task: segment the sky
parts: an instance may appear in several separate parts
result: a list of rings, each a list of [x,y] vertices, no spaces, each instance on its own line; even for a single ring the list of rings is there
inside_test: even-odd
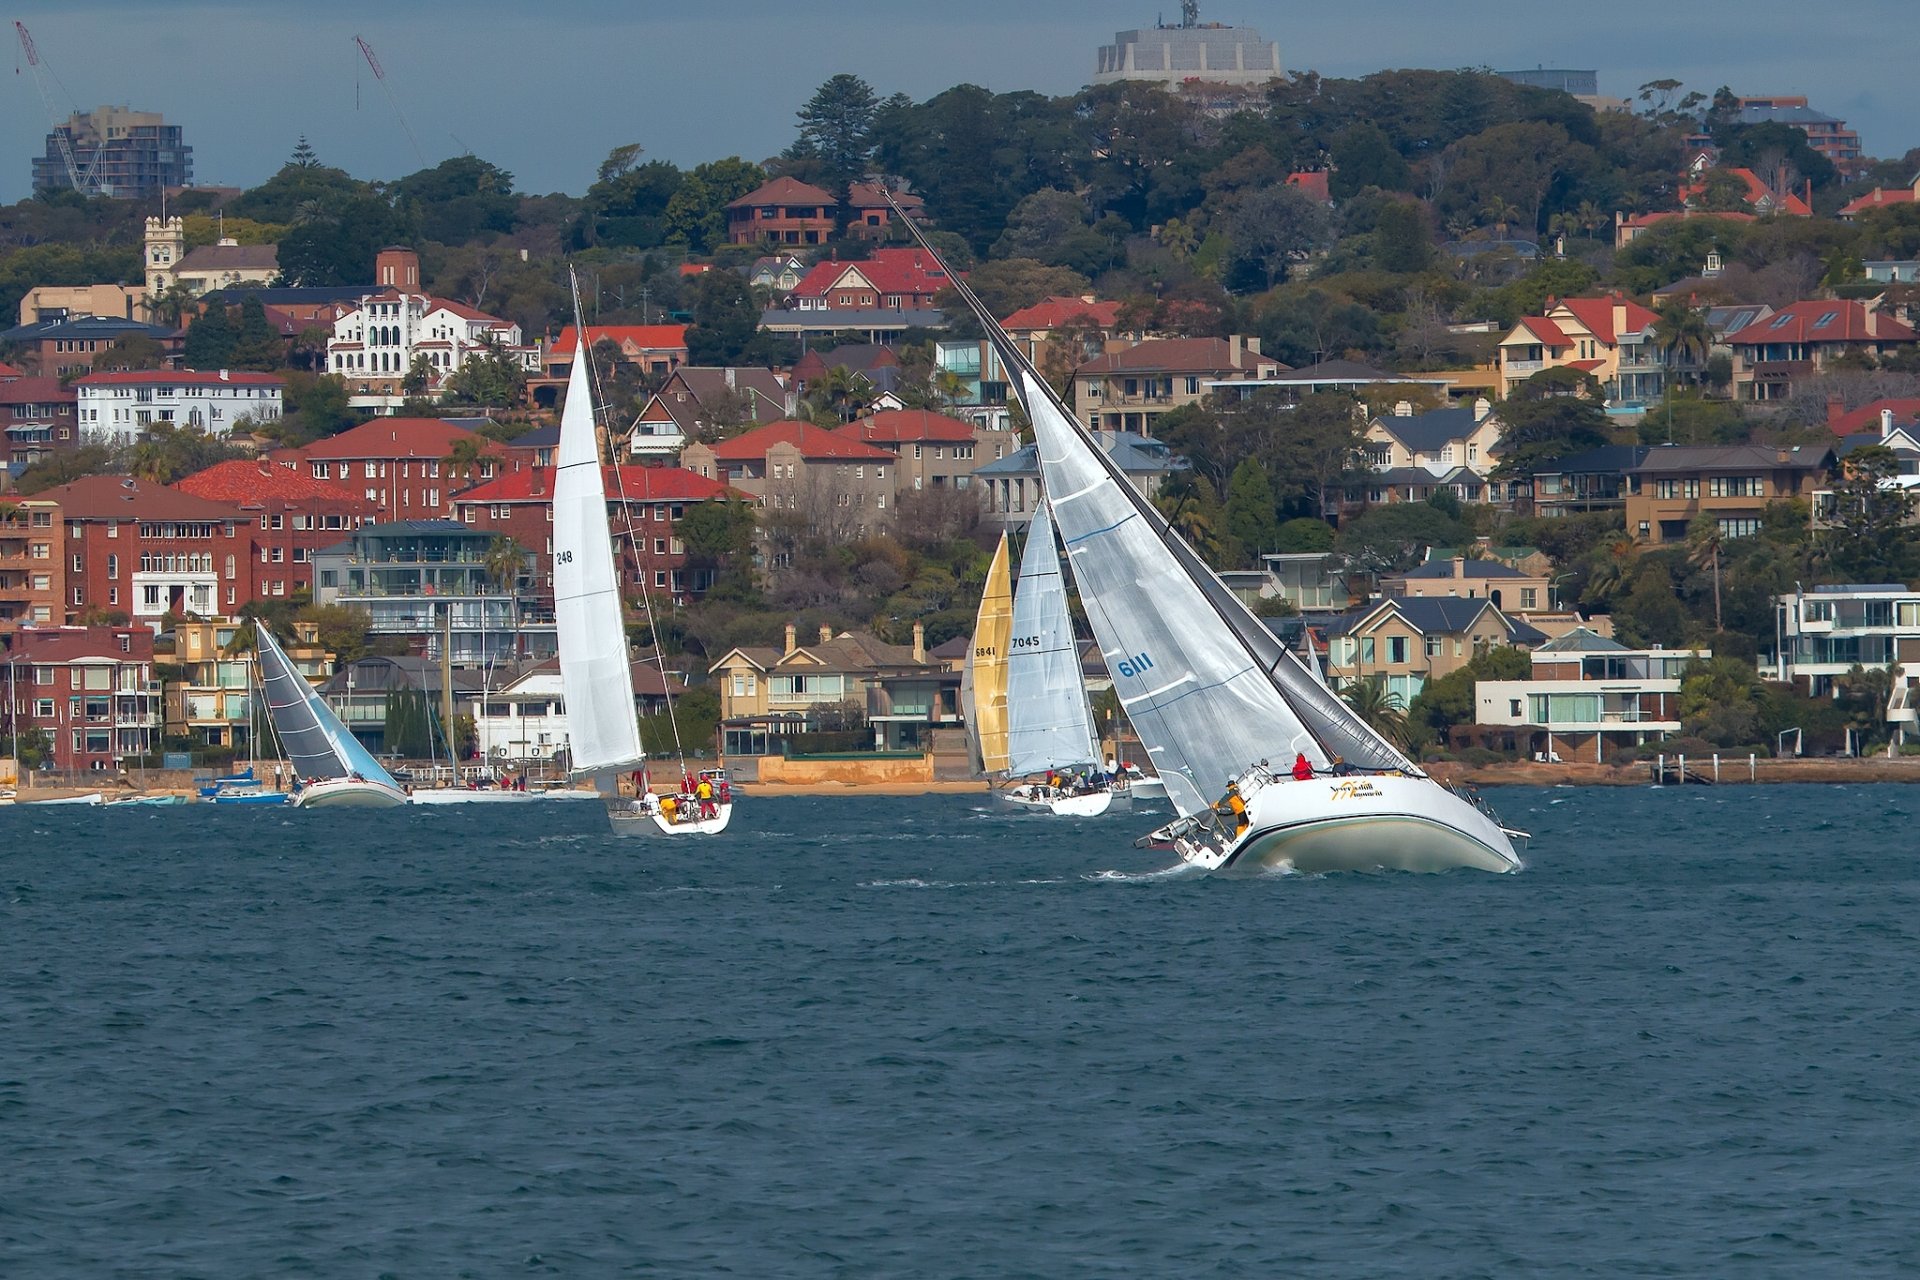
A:
[[[759,161],[792,142],[795,111],[830,74],[853,71],[884,95],[903,91],[919,101],[957,83],[1066,94],[1091,80],[1096,46],[1178,10],[1178,0],[974,0],[959,5],[910,0],[713,0],[674,4],[650,0],[384,0],[337,0],[321,7],[280,0],[15,0],[7,17],[25,22],[39,47],[57,115],[110,102],[158,112],[184,127],[199,185],[252,186],[272,175],[304,133],[324,161],[364,178],[390,179],[469,151],[512,172],[521,191],[582,193],[610,148],[638,141],[648,157],[688,165],[733,154]],[[1597,68],[1601,93],[1630,98],[1644,81],[1670,77],[1708,94],[1724,83],[1740,93],[1799,93],[1860,131],[1868,154],[1898,156],[1920,143],[1920,111],[1912,94],[1913,0],[1827,0],[1816,23],[1801,0],[1618,0],[1550,18],[1507,0],[1354,0],[1310,7],[1295,0],[1201,0],[1201,20],[1253,26],[1279,44],[1283,66],[1351,77],[1390,67]],[[50,116],[16,44],[15,74],[0,95],[0,203],[29,194],[32,156],[41,153]],[[352,39],[358,33],[372,45],[388,77],[376,82]]]

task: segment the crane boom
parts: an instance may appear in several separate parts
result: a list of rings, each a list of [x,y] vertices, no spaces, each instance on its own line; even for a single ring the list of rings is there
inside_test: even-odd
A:
[[[387,80],[386,74],[373,49],[363,37],[355,33],[354,41],[382,89],[422,168],[427,167],[424,155],[412,130],[400,108]]]
[[[78,165],[68,133],[62,128],[62,121],[47,81],[50,71],[40,56],[35,42],[28,28],[19,19],[13,22],[20,44],[51,123],[51,132],[73,189],[85,195],[98,195],[97,173],[105,152],[104,145],[97,147],[92,159],[84,170]]]

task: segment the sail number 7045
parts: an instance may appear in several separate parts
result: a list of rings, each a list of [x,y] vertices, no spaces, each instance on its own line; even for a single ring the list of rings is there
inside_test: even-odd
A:
[[[1037,635],[1031,636],[1018,636],[1010,638],[1010,650],[1018,650],[1039,647],[1042,641],[1042,637]]]

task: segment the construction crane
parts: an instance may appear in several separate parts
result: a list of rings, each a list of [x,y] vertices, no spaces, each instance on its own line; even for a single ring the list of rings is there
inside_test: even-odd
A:
[[[100,194],[98,172],[105,153],[105,145],[98,145],[84,169],[78,163],[71,142],[71,136],[65,128],[47,81],[50,76],[57,82],[57,78],[43,62],[30,32],[21,21],[14,22],[19,43],[35,81],[51,123],[52,134],[68,175],[72,189],[91,197]]]
[[[427,168],[424,154],[416,139],[387,82],[386,74],[373,49],[365,39],[356,33],[354,40],[388,100],[389,104],[407,137],[421,168]]]

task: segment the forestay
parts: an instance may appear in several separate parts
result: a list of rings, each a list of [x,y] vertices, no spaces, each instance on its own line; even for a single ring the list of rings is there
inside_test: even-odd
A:
[[[559,660],[566,706],[572,768],[577,772],[624,768],[643,759],[635,710],[626,633],[613,556],[604,477],[594,425],[585,342],[581,343],[571,367],[557,453],[553,508],[553,579]]]
[[[1008,709],[1008,772],[1016,777],[1094,763],[1099,759],[1077,646],[1072,629],[1054,531],[1046,502],[1036,505],[1014,594],[1012,632],[1008,645],[1007,699]]]
[[[335,780],[354,776],[400,789],[393,778],[339,720],[306,679],[292,664],[263,622],[255,621],[257,654],[270,720],[297,778]]]
[[[1012,625],[1013,601],[1010,583],[1008,540],[1003,533],[989,569],[962,678],[962,697],[976,772],[999,773],[1008,767],[1008,643]]]

